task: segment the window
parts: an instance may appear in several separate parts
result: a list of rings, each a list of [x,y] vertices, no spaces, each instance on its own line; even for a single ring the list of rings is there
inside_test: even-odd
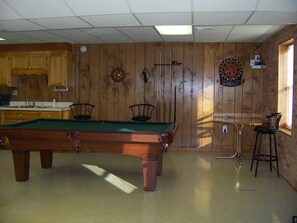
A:
[[[292,126],[293,106],[293,79],[294,73],[293,75],[294,69],[294,40],[292,39],[288,41],[279,45],[279,62],[278,85],[278,111],[282,113],[283,115],[280,123],[282,127],[291,130]]]

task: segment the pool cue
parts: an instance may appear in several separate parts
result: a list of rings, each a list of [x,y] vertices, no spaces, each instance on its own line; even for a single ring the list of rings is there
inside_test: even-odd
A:
[[[176,87],[175,85],[174,92],[174,122],[176,122]]]

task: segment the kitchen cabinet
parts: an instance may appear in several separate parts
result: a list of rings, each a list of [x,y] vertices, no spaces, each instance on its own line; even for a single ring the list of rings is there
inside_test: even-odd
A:
[[[53,119],[70,119],[70,110],[66,110],[62,111],[40,111],[40,118]]]
[[[22,111],[24,110],[18,111],[14,110],[10,111],[6,110],[8,111],[4,111],[3,116],[3,120],[4,124],[14,123],[23,121],[28,120],[39,118],[40,111]]]
[[[51,51],[50,56],[49,66],[48,81],[48,86],[67,87],[68,85],[68,79],[70,75],[71,71],[72,64],[71,63],[72,57],[70,52],[68,51]]]
[[[48,72],[48,54],[50,54],[46,51],[34,51],[30,52],[12,52],[11,61],[11,73],[14,74],[47,74]]]
[[[4,110],[2,111],[1,112],[2,116],[1,120],[1,124],[6,124],[15,123],[23,121],[41,118],[52,119],[70,119],[70,110],[52,111],[45,110],[47,111],[37,110],[32,111],[24,110]]]
[[[10,53],[8,52],[0,52],[0,86],[11,86],[11,71],[10,66],[11,68],[11,62]]]

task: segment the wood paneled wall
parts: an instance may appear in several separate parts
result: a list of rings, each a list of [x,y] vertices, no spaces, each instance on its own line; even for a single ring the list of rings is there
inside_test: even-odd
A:
[[[282,132],[279,133],[277,138],[278,142],[279,154],[279,166],[281,175],[297,190],[297,163],[296,159],[297,155],[297,98],[297,53],[297,25],[292,25],[287,27],[283,30],[279,32],[263,44],[263,56],[267,63],[267,67],[264,71],[264,82],[265,84],[263,88],[263,114],[269,114],[270,112],[277,111],[278,103],[278,45],[294,37],[294,98],[293,119],[292,128],[292,132],[291,136],[286,134]]]
[[[86,53],[79,53],[80,45],[73,45],[74,69],[72,76],[74,85],[70,87],[68,92],[55,92],[47,86],[47,79],[46,75],[20,76],[16,79],[19,96],[13,96],[13,100],[33,100],[50,101],[54,98],[58,101],[89,102],[96,106],[93,115],[95,119],[122,120],[130,120],[131,114],[128,106],[135,103],[150,103],[156,106],[153,116],[153,121],[174,121],[174,103],[176,99],[176,120],[180,125],[174,141],[174,147],[197,148],[203,150],[221,150],[233,152],[235,144],[234,128],[230,126],[227,134],[222,134],[222,125],[212,123],[213,116],[223,114],[253,117],[256,114],[262,114],[263,69],[250,69],[249,60],[253,58],[255,54],[261,54],[261,46],[255,43],[168,43],[164,44],[152,43],[139,43],[135,44],[90,44]],[[222,87],[219,83],[218,67],[223,60],[231,57],[236,58],[242,62],[244,72],[243,77],[245,83],[236,87]],[[254,139],[252,128],[244,128],[243,151],[250,152]],[[110,76],[112,68],[121,67],[128,74],[122,83],[114,83]],[[148,69],[151,76],[146,84],[140,76],[144,68]],[[178,66],[160,66],[154,64],[171,64],[173,60],[182,64]]]

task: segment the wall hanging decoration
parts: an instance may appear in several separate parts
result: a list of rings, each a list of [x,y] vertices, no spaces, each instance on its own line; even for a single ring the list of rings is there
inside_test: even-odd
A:
[[[114,82],[114,84],[116,83],[123,82],[123,81],[128,73],[125,72],[122,68],[118,67],[114,68],[113,68],[110,77],[111,75],[111,77]]]
[[[144,83],[147,83],[151,76],[150,72],[146,69],[148,68],[144,68],[141,74],[141,78],[143,79]]]
[[[241,81],[243,70],[241,63],[236,59],[232,58],[228,58],[228,59],[223,60],[219,67],[220,83],[221,85],[229,87],[233,87],[237,86],[241,84]]]

